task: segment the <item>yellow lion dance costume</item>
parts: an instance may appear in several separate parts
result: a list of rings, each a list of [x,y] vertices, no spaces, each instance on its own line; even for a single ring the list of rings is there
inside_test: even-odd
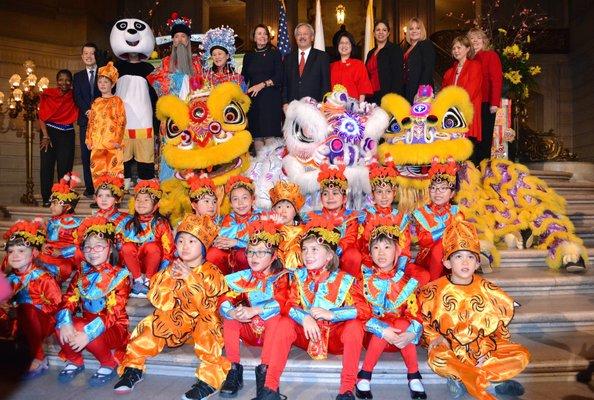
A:
[[[465,218],[474,222],[481,238],[481,250],[497,266],[499,258],[495,244],[504,242],[511,247],[534,247],[548,250],[547,264],[554,269],[564,268],[572,272],[584,271],[588,256],[582,240],[574,234],[574,226],[566,215],[564,199],[540,179],[530,175],[528,169],[523,165],[500,159],[484,160],[478,170],[468,159],[472,152],[472,144],[465,136],[473,116],[473,108],[468,95],[464,89],[451,86],[443,89],[433,98],[431,87],[421,87],[414,104],[410,105],[406,99],[395,94],[387,94],[382,100],[381,106],[387,111],[391,119],[384,137],[385,141],[378,149],[379,160],[383,162],[391,161],[397,166],[399,174],[399,210],[409,212],[427,201],[429,180],[427,174],[430,164],[435,161],[445,163],[453,159],[461,165],[458,175],[459,190],[455,199]]]
[[[230,177],[241,174],[249,168],[249,148],[253,139],[247,128],[247,115],[251,102],[248,96],[243,93],[239,85],[232,82],[225,82],[214,87],[210,92],[205,88],[191,94],[188,103],[173,95],[162,96],[157,103],[157,117],[161,122],[162,155],[160,176],[163,197],[160,203],[160,212],[169,218],[174,225],[178,223],[185,213],[191,212],[191,207],[186,180],[192,173],[201,176],[205,173],[218,187],[219,207],[224,197],[223,187]]]

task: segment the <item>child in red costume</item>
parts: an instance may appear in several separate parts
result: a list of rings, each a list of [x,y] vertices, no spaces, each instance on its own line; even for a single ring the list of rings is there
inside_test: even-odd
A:
[[[219,222],[218,217],[219,209],[217,191],[216,187],[212,179],[205,177],[199,177],[194,175],[186,179],[189,186],[189,195],[192,209],[197,216],[206,215],[212,218],[215,223]]]
[[[280,377],[285,367],[292,344],[306,350],[313,359],[325,359],[328,353],[342,354],[342,363],[341,383],[337,400],[354,400],[353,393],[364,334],[362,321],[368,319],[369,308],[354,277],[338,269],[338,260],[335,252],[340,242],[340,233],[332,222],[321,216],[313,216],[306,228],[306,232],[301,242],[304,267],[294,271],[290,288],[290,295],[286,306],[288,315],[282,317],[277,326],[273,341],[274,352],[271,356],[265,380],[265,385],[257,400],[277,400],[281,398],[278,392]]]
[[[220,224],[221,228],[218,236],[215,240],[212,247],[207,251],[207,260],[217,266],[224,275],[249,268],[245,252],[248,242],[247,226],[252,222],[260,218],[260,212],[253,209],[255,199],[254,195],[255,191],[252,180],[243,176],[232,176],[224,188],[230,200],[232,210],[229,214],[225,216]]]
[[[408,385],[412,399],[427,399],[418,366],[416,348],[422,333],[422,322],[415,292],[418,286],[417,281],[408,277],[404,271],[398,269],[398,261],[402,253],[401,244],[407,240],[398,227],[396,217],[375,215],[367,222],[363,236],[369,244],[371,263],[362,265],[362,283],[365,298],[371,307],[373,315],[366,321],[365,330],[371,334],[362,368],[359,372],[356,393],[359,399],[369,399],[373,398],[370,388],[370,382],[373,370],[384,351],[400,351],[407,368]]]
[[[280,224],[279,231],[281,238],[278,248],[278,255],[286,269],[293,270],[302,265],[300,254],[300,243],[301,237],[304,232],[305,226],[301,222],[301,218],[299,212],[304,203],[304,199],[301,193],[298,185],[290,182],[279,181],[270,189],[269,193],[272,204],[272,214],[271,218]]]
[[[78,229],[76,238],[84,257],[81,267],[74,276],[62,299],[62,303],[56,317],[56,334],[61,345],[60,356],[68,362],[59,374],[58,379],[61,383],[68,383],[85,369],[82,350],[86,349],[99,361],[100,367],[89,379],[89,386],[101,386],[117,376],[116,369],[118,362],[124,354],[128,338],[128,318],[126,306],[130,290],[128,270],[117,267],[111,256],[117,255],[114,248],[115,226],[103,217],[90,217],[85,219]]]
[[[302,217],[304,223],[309,222],[313,215],[323,216],[327,220],[337,221],[340,234],[340,241],[337,246],[336,252],[340,261],[340,268],[346,272],[354,276],[358,276],[362,258],[357,243],[358,231],[361,215],[358,211],[352,210],[346,208],[348,181],[344,174],[345,167],[332,165],[322,164],[318,176],[318,181],[320,185],[322,210],[313,211]]]
[[[32,361],[25,377],[29,379],[42,375],[49,367],[43,348],[43,340],[52,334],[55,321],[54,317],[61,300],[61,293],[59,285],[48,272],[34,264],[33,260],[41,248],[45,240],[45,234],[39,222],[18,221],[4,235],[6,242],[5,249],[7,253],[7,264],[11,271],[7,278],[12,288],[13,300],[16,304],[17,324],[17,335],[26,337]]]
[[[412,216],[413,221],[411,227],[418,240],[419,252],[414,262],[429,272],[430,282],[444,275],[442,236],[452,217],[458,213],[458,206],[451,203],[456,193],[456,186],[458,165],[453,160],[445,164],[433,163],[429,171],[430,182],[429,191],[430,202],[424,206],[413,211]]]
[[[248,226],[249,242],[246,252],[250,269],[237,272],[226,276],[225,279],[230,289],[222,298],[220,313],[223,318],[223,325],[226,357],[233,363],[220,392],[220,397],[228,398],[235,397],[243,385],[243,367],[240,363],[240,341],[251,346],[262,346],[261,364],[256,367],[257,394],[261,394],[271,354],[276,349],[271,345],[280,316],[281,309],[288,295],[288,274],[277,255],[277,251],[281,237],[273,221],[254,221]]]
[[[36,260],[36,264],[51,273],[58,282],[65,282],[71,275],[80,261],[81,255],[76,251],[77,247],[74,242],[73,234],[79,226],[82,219],[74,216],[75,209],[80,197],[80,195],[73,189],[80,180],[75,174],[69,173],[63,177],[60,181],[52,186],[52,194],[50,198],[50,209],[52,216],[49,220],[46,227],[47,231],[46,243],[43,248],[42,252]]]
[[[119,225],[128,214],[119,211],[119,204],[124,194],[123,190],[124,184],[124,179],[120,176],[114,176],[107,174],[99,176],[94,182],[95,192],[95,201],[98,207],[97,215],[105,218],[115,226],[116,230],[116,241],[119,239],[120,231]]]
[[[134,214],[127,217],[122,224],[122,246],[120,252],[124,265],[128,268],[133,280],[131,297],[145,297],[148,292],[150,279],[158,270],[163,260],[170,260],[174,251],[173,234],[168,220],[161,216],[158,211],[159,201],[162,195],[157,179],[139,181],[134,188],[135,196],[130,205],[134,210]]]

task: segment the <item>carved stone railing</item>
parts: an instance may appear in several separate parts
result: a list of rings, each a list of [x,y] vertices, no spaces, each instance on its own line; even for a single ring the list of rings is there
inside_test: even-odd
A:
[[[519,142],[519,158],[521,162],[554,161],[575,161],[578,156],[564,147],[564,142],[554,133],[552,129],[546,132],[537,132],[525,124],[522,124],[520,129]]]

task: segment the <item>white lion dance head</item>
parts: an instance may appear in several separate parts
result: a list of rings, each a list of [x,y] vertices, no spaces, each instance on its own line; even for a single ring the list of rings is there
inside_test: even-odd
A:
[[[318,185],[317,178],[320,165],[324,163],[346,166],[345,174],[349,182],[348,207],[360,208],[371,190],[368,175],[368,165],[375,159],[378,142],[390,121],[386,112],[377,106],[349,98],[344,87],[336,86],[332,92],[326,95],[322,104],[310,98],[291,102],[287,110],[283,131],[288,153],[283,160],[283,166],[289,180],[299,184],[303,193],[308,197],[308,206],[314,208],[318,205]]]

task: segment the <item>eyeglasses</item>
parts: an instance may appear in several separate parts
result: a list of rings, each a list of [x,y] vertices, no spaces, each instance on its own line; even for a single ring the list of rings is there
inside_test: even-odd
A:
[[[262,258],[266,256],[268,254],[272,254],[272,252],[263,250],[254,251],[252,250],[248,250],[246,251],[246,255],[248,258],[251,257]]]
[[[108,246],[99,244],[92,247],[90,246],[84,246],[83,248],[83,252],[87,253],[91,253],[91,252],[95,253],[99,253],[105,250]]]
[[[452,189],[448,186],[430,186],[429,189],[430,192],[444,193],[448,190],[450,190]]]

